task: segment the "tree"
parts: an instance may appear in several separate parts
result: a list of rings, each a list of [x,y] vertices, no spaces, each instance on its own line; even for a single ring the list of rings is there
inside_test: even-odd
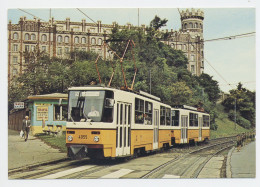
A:
[[[234,109],[236,104],[236,107],[237,123],[243,126],[248,128],[251,127],[255,127],[255,92],[252,92],[243,87],[243,86],[240,82],[237,86],[237,89],[234,89],[230,90],[230,93],[226,99],[222,103],[225,108],[226,111],[229,112],[229,116],[231,120],[234,120]]]
[[[198,80],[199,84],[203,87],[203,91],[208,94],[209,99],[211,102],[216,103],[219,98],[220,88],[219,90],[218,82],[215,80],[213,80],[213,77],[207,74],[203,73],[198,77]]]

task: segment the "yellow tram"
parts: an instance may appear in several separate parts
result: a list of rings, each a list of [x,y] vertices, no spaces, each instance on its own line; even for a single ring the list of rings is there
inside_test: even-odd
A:
[[[209,139],[209,115],[195,110],[184,108],[174,108],[169,105],[162,103],[159,98],[150,94],[140,91],[139,93],[102,86],[85,86],[83,87],[75,87],[69,88],[68,119],[66,133],[66,145],[68,149],[68,156],[73,158],[76,157],[107,158],[124,157],[137,155],[140,153],[154,151],[165,147],[169,147],[176,143],[189,143],[189,141],[201,141]]]

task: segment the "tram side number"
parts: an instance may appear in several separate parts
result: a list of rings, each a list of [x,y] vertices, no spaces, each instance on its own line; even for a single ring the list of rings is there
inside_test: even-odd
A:
[[[78,138],[81,139],[87,139],[87,135],[79,135]]]

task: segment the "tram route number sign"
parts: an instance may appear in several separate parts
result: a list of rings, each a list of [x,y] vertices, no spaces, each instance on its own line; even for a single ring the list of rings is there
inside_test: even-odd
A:
[[[14,102],[14,109],[24,109],[24,102]]]

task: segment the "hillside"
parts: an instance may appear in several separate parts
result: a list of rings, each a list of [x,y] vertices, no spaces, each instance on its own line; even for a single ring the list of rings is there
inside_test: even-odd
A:
[[[221,104],[217,104],[216,108],[217,108],[218,113],[218,117],[216,118],[216,122],[218,126],[218,128],[216,131],[212,130],[211,131],[211,136],[210,134],[211,139],[217,138],[220,137],[230,136],[245,132],[249,132],[253,130],[251,130],[245,129],[236,124],[236,131],[235,128],[235,123],[232,121],[228,119],[228,115],[225,113],[224,108]]]

